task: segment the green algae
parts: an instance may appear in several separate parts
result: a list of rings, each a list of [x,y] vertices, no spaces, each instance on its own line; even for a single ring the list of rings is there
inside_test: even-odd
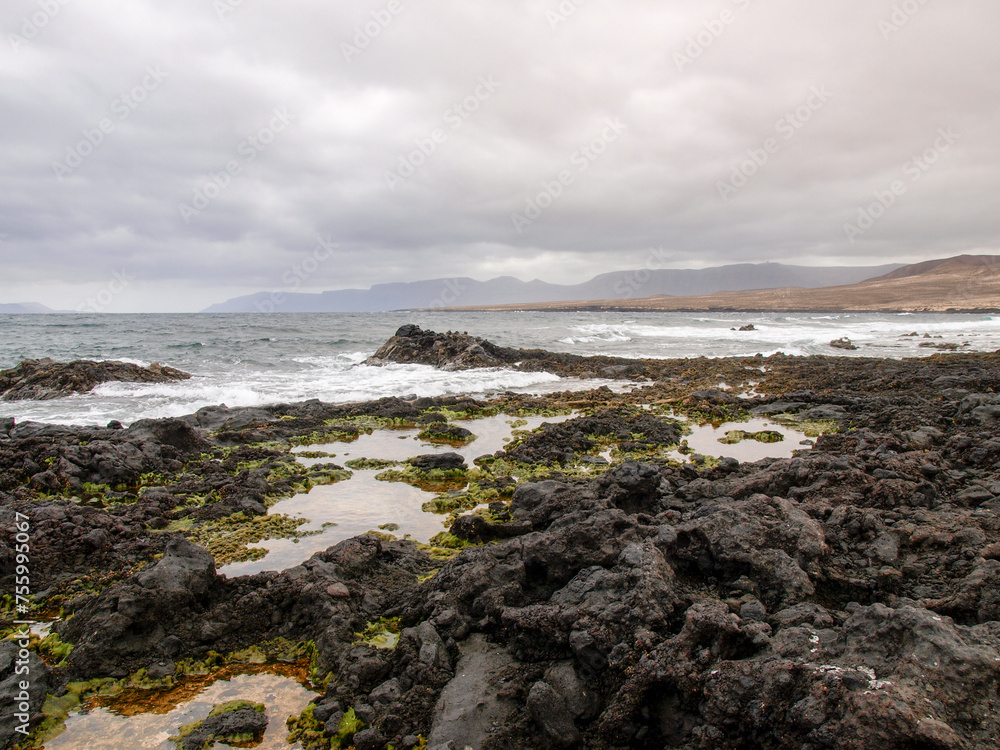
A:
[[[592,477],[596,471],[602,470],[600,465],[583,463],[578,459],[571,463],[564,464],[541,462],[519,462],[506,458],[499,458],[492,456],[476,458],[475,463],[482,471],[485,476],[497,480],[510,479],[520,483],[546,479],[556,475],[563,477]],[[603,471],[612,468],[611,466],[604,466]]]
[[[221,715],[238,710],[245,707],[253,708],[257,713],[265,713],[266,708],[264,704],[243,700],[234,700],[224,704],[216,705],[209,713],[208,718],[212,718]]]
[[[417,581],[421,584],[426,583],[431,580],[437,575],[440,570],[439,568],[435,568],[422,575],[417,575]]]
[[[363,434],[370,434],[376,430],[383,429],[404,429],[413,427],[414,423],[405,419],[367,416],[356,416],[328,420],[324,421],[323,429],[314,429],[307,433],[290,436],[287,441],[294,446],[304,446],[340,442],[350,443],[355,441]]]
[[[784,426],[804,433],[806,437],[813,438],[817,438],[825,434],[835,434],[840,432],[838,420],[810,420],[798,419],[793,415],[777,415],[773,418]]]
[[[403,461],[367,458],[363,457],[350,460],[345,463],[346,467],[353,470],[382,470],[396,467],[401,465]]]
[[[364,724],[357,718],[354,708],[350,708],[344,715],[335,734],[331,736],[327,735],[323,724],[315,718],[313,712],[317,705],[313,702],[297,717],[289,717],[286,723],[289,733],[286,740],[289,744],[300,742],[304,750],[345,750],[350,747],[353,736],[363,728]]]
[[[781,442],[785,439],[781,433],[773,430],[764,430],[752,433],[741,430],[729,430],[723,438],[718,438],[718,442],[728,445],[733,445],[741,442],[745,440],[753,440],[759,442],[768,444]]]
[[[500,407],[495,404],[488,404],[481,407],[459,410],[452,409],[447,406],[435,406],[429,407],[421,412],[421,416],[425,418],[429,416],[438,419],[442,422],[463,421],[470,421],[495,416],[501,412]]]
[[[467,469],[452,469],[448,470],[434,469],[427,471],[421,470],[409,463],[403,463],[396,468],[389,469],[374,476],[376,480],[390,482],[402,482],[426,491],[432,492],[436,491],[443,492],[449,489],[463,489],[475,476]]]
[[[386,650],[395,649],[398,644],[401,632],[401,622],[399,617],[389,618],[382,618],[376,621],[369,622],[361,632],[355,633],[355,644],[365,644],[375,649]]]
[[[455,536],[445,530],[432,537],[429,543],[417,543],[417,547],[426,553],[433,560],[439,562],[446,562],[455,557],[468,547],[481,546]]]
[[[422,511],[445,515],[464,510],[471,510],[481,505],[499,501],[503,496],[498,489],[473,481],[463,490],[452,490],[438,496],[422,505]],[[513,490],[507,493],[508,497]]]
[[[393,534],[374,530],[367,530],[363,535],[372,537],[378,539],[383,542],[392,542],[397,541],[397,537]]]
[[[242,562],[261,559],[268,554],[268,549],[250,548],[248,545],[271,539],[296,539],[322,533],[318,530],[300,532],[299,527],[310,522],[305,518],[294,518],[281,514],[272,514],[249,518],[241,512],[231,516],[199,525],[186,518],[171,530],[183,532],[191,541],[204,547],[213,554],[217,565],[221,566],[236,562]]]
[[[705,409],[702,405],[691,407],[684,406],[681,402],[673,405],[673,412],[683,417],[688,421],[702,424],[710,423],[716,426],[729,422],[736,423],[743,423],[748,422],[754,417],[744,409],[726,405],[715,405]]]
[[[43,719],[35,726],[29,738],[30,746],[37,747],[62,733],[65,728],[65,721],[71,712],[89,699],[99,696],[115,696],[122,692],[122,681],[109,678],[102,678],[84,682],[71,682],[66,685],[65,692],[59,696],[47,695],[41,710]]]
[[[5,628],[0,634],[0,640],[23,640],[27,638],[28,642],[27,649],[34,652],[50,667],[55,669],[65,666],[74,646],[70,643],[62,641],[57,633],[51,632],[43,637],[33,632],[25,633],[24,626]]]
[[[429,443],[447,445],[454,447],[461,447],[474,442],[478,437],[474,434],[470,434],[465,436],[461,436],[456,433],[456,426],[443,423],[432,423],[419,432],[417,436],[419,439]]]

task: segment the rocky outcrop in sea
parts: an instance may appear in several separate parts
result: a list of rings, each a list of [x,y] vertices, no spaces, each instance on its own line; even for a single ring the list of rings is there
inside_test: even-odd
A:
[[[187,380],[193,377],[188,373],[156,363],[146,367],[130,363],[114,361],[97,362],[85,360],[62,363],[47,358],[35,360],[24,360],[14,368],[0,371],[0,398],[7,401],[56,399],[76,393],[86,393],[102,383],[111,382],[159,383]]]

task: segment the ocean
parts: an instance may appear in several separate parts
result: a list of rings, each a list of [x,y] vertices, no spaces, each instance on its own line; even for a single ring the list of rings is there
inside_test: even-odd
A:
[[[505,346],[546,349],[585,355],[662,358],[828,354],[838,356],[914,357],[937,353],[936,344],[956,344],[960,351],[995,351],[1000,349],[1000,317],[987,314],[588,313],[448,312],[398,312],[362,314],[180,314],[106,315],[86,314],[0,316],[0,370],[29,358],[120,360],[146,365],[156,362],[190,372],[194,379],[178,383],[149,385],[116,383],[101,385],[92,393],[44,402],[0,402],[0,416],[65,424],[104,424],[113,419],[127,424],[141,418],[185,415],[207,405],[249,406],[317,398],[331,402],[361,401],[387,396],[481,394],[510,390],[535,393],[589,387],[605,382],[560,378],[551,374],[492,370],[446,372],[414,364],[371,368],[360,364],[403,324],[414,323],[428,329],[466,331]],[[854,352],[830,348],[830,341],[846,335],[860,348]],[[732,331],[751,323],[756,331]]]

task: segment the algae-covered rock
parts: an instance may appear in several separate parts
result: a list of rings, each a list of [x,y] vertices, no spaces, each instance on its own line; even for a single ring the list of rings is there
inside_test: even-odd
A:
[[[772,430],[764,430],[752,433],[741,430],[732,430],[727,432],[725,436],[718,439],[718,442],[729,445],[736,444],[745,440],[752,440],[763,443],[775,443],[784,441],[784,436],[779,432]]]
[[[178,750],[206,750],[216,743],[225,743],[241,747],[252,747],[260,743],[268,723],[264,705],[241,700],[237,700],[213,707],[206,719],[180,727],[178,735],[170,738],[175,742]]]

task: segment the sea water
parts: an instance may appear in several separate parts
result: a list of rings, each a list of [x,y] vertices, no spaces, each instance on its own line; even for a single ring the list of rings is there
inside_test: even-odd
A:
[[[547,374],[494,369],[449,372],[418,365],[367,367],[361,364],[404,323],[415,323],[427,329],[465,331],[504,346],[545,349],[577,354],[659,358],[751,356],[759,354],[907,357],[935,354],[934,344],[954,343],[963,351],[994,351],[1000,348],[1000,317],[987,314],[587,313],[499,312],[399,312],[367,314],[197,314],[93,315],[74,314],[0,316],[0,369],[12,367],[25,358],[120,360],[146,365],[157,362],[192,373],[192,380],[165,384],[103,384],[88,394],[41,402],[0,402],[0,417],[77,424],[105,424],[113,418],[127,424],[139,418],[181,416],[207,405],[252,406],[317,398],[330,402],[354,402],[390,396],[486,395],[507,390],[540,393],[602,384]],[[830,348],[830,341],[847,335],[860,349],[852,352]],[[754,331],[731,330],[752,323]]]

